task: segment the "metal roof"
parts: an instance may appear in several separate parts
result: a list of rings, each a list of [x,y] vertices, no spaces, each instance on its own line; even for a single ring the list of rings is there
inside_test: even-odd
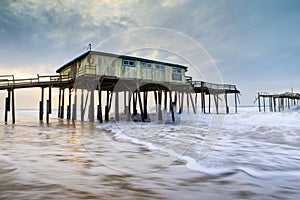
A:
[[[84,53],[75,58],[62,66],[55,71],[58,73],[60,73],[63,69],[72,64],[85,57],[90,54],[93,54],[107,56],[119,58],[130,59],[137,60],[142,62],[146,62],[159,64],[171,66],[177,67],[187,70],[188,67],[184,66],[179,64],[166,62],[144,58],[137,57],[125,55],[121,55],[110,53],[95,51],[88,51]]]

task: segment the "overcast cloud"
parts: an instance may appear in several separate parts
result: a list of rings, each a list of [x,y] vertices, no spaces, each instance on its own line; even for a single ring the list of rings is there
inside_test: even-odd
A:
[[[289,90],[292,86],[300,91],[299,75],[300,71],[300,30],[299,26],[300,18],[300,2],[296,0],[214,0],[208,1],[204,0],[154,1],[133,0],[129,1],[89,0],[84,1],[70,0],[56,0],[51,1],[45,0],[0,0],[0,51],[1,55],[0,62],[0,74],[14,73],[19,74],[33,74],[40,73],[53,74],[58,67],[73,58],[86,51],[84,47],[91,43],[95,46],[106,39],[116,34],[126,31],[146,27],[157,27],[170,29],[183,33],[204,47],[217,65],[221,73],[224,82],[236,84],[243,91],[242,103],[247,104],[251,103],[257,91],[280,91]],[[162,37],[158,42],[167,46],[173,46],[176,41]],[[198,55],[194,48],[189,48],[185,45],[185,55],[196,57],[192,54]],[[198,56],[204,60],[197,60],[197,67],[204,69],[207,58]],[[167,61],[177,61],[175,57],[170,56]],[[136,42],[143,42],[143,38],[136,38]],[[155,57],[153,52],[145,55]]]

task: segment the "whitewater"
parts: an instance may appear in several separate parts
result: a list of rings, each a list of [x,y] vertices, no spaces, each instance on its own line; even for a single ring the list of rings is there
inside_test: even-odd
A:
[[[201,114],[185,113],[176,116],[176,123],[170,122],[170,114],[164,112],[164,121],[157,121],[153,115],[151,122],[145,123],[140,122],[112,121],[103,124],[56,119],[54,114],[49,125],[38,122],[38,110],[17,110],[17,125],[1,125],[0,140],[0,199],[209,199],[300,199],[300,193],[298,184],[300,180],[300,110],[296,108],[282,112],[258,112],[257,107],[241,107],[237,114]]]

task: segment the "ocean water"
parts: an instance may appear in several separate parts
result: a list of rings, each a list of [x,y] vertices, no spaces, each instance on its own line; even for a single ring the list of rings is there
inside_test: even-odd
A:
[[[300,111],[296,109],[279,113],[259,113],[255,107],[241,107],[238,114],[221,115],[209,115],[186,113],[176,116],[176,122],[171,124],[169,115],[165,113],[165,121],[159,122],[154,119],[150,123],[132,122],[109,122],[104,124],[85,122],[78,122],[56,119],[54,114],[49,125],[38,122],[38,113],[34,110],[17,110],[17,125],[0,125],[0,199],[209,199],[300,199],[299,183],[300,179]]]

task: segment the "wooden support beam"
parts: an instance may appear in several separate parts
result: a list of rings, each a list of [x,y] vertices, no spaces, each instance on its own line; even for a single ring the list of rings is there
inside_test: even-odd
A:
[[[170,105],[170,110],[173,123],[175,121],[175,117],[173,108],[172,95],[172,91],[169,91]]]
[[[143,107],[141,97],[139,87],[138,89],[138,93],[137,91],[139,103],[140,108],[141,120],[142,122],[146,122],[145,121],[143,110]]]
[[[119,121],[119,92],[115,92],[115,121]]]
[[[61,110],[61,114],[60,118],[63,119],[64,117],[64,102],[65,92],[65,88],[63,88],[62,91],[62,101]]]
[[[84,89],[81,89],[81,102],[80,107],[81,121],[84,121]]]
[[[167,95],[168,97],[167,92],[165,89],[164,94],[164,110],[167,110]]]
[[[202,112],[205,113],[205,93],[203,90],[201,93],[201,104]],[[203,85],[203,83],[200,84]]]
[[[143,104],[144,108],[143,106],[144,110],[143,112],[144,116],[144,119],[147,119],[148,117],[147,107],[148,101],[147,102],[148,96],[148,92],[146,91],[142,93],[144,94],[143,97],[144,97],[143,100],[144,106]]]
[[[218,100],[219,102],[218,94],[214,94],[214,100],[216,109],[216,113],[219,114],[219,109]]]
[[[69,88],[68,95],[68,99],[67,114],[67,119],[70,120],[71,118],[71,96],[72,98],[71,88]]]
[[[73,121],[77,120],[77,89],[74,89],[74,101],[72,113],[72,119]]]
[[[47,100],[46,103],[46,123],[49,124],[49,118],[50,104],[50,100]]]
[[[137,97],[138,93],[137,92],[133,92],[132,95],[133,109],[133,115],[137,115]]]
[[[201,82],[201,89],[202,87],[201,96],[201,105],[202,113],[204,113],[204,103],[205,105],[204,100],[204,95],[205,97],[204,90],[204,82]]]
[[[258,98],[257,96],[258,100],[257,98],[258,104],[259,112],[261,112],[261,106],[260,102],[261,104],[260,99],[260,94],[258,92]]]
[[[128,91],[128,104],[126,101],[125,105],[127,104],[126,108],[125,106],[126,112],[126,116],[124,117],[126,117],[126,121],[130,121],[131,117],[131,100],[133,97],[131,96],[135,95],[130,91]]]
[[[234,98],[235,104],[235,113],[237,113],[237,95],[239,94],[235,93],[234,96],[235,94],[235,100]]]
[[[187,111],[189,114],[189,96],[187,91],[186,94],[187,99],[186,97],[187,101]]]
[[[109,121],[109,99],[110,95],[109,91],[107,91],[106,98],[105,114],[105,121]]]
[[[209,93],[209,113],[211,113],[211,95]]]
[[[43,116],[44,110],[43,112],[44,108],[44,88],[41,88],[41,97],[39,109],[40,109],[39,112],[39,120],[42,121],[43,121]]]
[[[161,107],[162,103],[162,92],[160,89],[158,92],[158,120],[162,120],[162,111]]]
[[[49,89],[49,95],[48,93],[49,97],[49,114],[52,114],[52,87],[50,84]]]
[[[12,124],[15,124],[15,100],[14,93],[14,89],[12,89],[11,92],[11,100],[12,114]]]
[[[58,109],[58,118],[60,118],[61,114],[61,88],[59,88],[59,96]]]
[[[5,107],[4,120],[5,124],[7,124],[8,118],[8,113],[10,110],[10,90],[6,90],[8,91],[8,97],[5,98]]]
[[[102,108],[102,95],[101,86],[98,91],[98,100],[97,115],[97,120],[100,122],[98,123],[103,123]]]
[[[196,114],[196,110],[195,106],[191,93],[189,92],[188,94],[190,97],[191,102],[194,114]]]
[[[181,114],[183,112],[184,98],[184,92],[182,92],[181,95],[180,106],[179,110],[179,114]]]
[[[269,97],[269,111],[272,112],[273,112],[272,98],[273,97]]]
[[[198,93],[195,93],[195,108],[197,111],[198,99]]]
[[[273,97],[273,111],[276,112],[276,99],[277,98]]]
[[[89,115],[88,113],[89,117],[89,122],[94,122],[94,116],[95,118],[94,110],[95,110],[94,106],[95,102],[94,104],[94,97],[95,99],[94,94],[94,89],[91,89],[90,94],[91,92],[90,96],[90,100],[89,111]]]
[[[177,91],[175,91],[174,94],[174,103],[176,109],[177,107]],[[176,111],[177,110],[173,111],[176,112]]]
[[[263,104],[264,112],[266,112],[265,97],[263,97]]]
[[[229,114],[228,99],[227,98],[228,96],[226,91],[224,95],[225,103],[226,114]]]

